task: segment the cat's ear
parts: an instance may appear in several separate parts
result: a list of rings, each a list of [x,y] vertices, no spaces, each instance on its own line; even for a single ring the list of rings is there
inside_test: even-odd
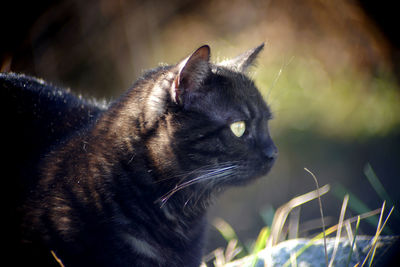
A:
[[[184,94],[192,92],[199,88],[207,77],[211,72],[210,63],[209,65],[210,55],[210,48],[207,44],[199,48],[188,57],[180,62],[177,66],[178,68],[178,73],[173,83],[172,93],[171,91],[173,101],[176,103],[182,104],[182,97]]]
[[[254,62],[258,55],[262,50],[264,47],[264,43],[262,43],[262,44],[254,48],[249,50],[242,54],[232,59],[224,61],[218,64],[219,65],[233,70],[239,72],[245,72],[249,66],[251,66]]]

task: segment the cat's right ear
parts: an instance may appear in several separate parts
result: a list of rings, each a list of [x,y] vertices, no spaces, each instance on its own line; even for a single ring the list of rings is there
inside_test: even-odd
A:
[[[180,62],[177,66],[178,70],[178,73],[174,80],[171,92],[171,96],[173,101],[178,104],[182,104],[184,96],[191,93],[195,91],[202,85],[204,81],[211,72],[210,63],[209,65],[210,55],[210,48],[207,44],[199,48],[195,51],[188,57]]]
[[[232,59],[219,63],[220,66],[223,66],[238,72],[244,72],[252,65],[253,65],[259,53],[263,50],[264,46],[264,42],[262,44],[254,48],[249,50],[242,54]]]

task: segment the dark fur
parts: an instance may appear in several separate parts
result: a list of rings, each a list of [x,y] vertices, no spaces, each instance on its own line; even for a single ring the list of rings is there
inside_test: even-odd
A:
[[[146,73],[123,95],[108,106],[83,99],[36,79],[16,74],[0,74],[0,87],[5,105],[7,129],[4,147],[7,156],[6,169],[9,174],[6,190],[15,189],[12,205],[8,205],[9,230],[4,234],[11,243],[8,254],[16,264],[44,266],[57,264],[50,251],[54,252],[66,266],[198,266],[201,260],[204,238],[205,212],[213,195],[229,185],[239,185],[266,174],[276,158],[276,149],[269,135],[267,123],[270,118],[270,112],[254,84],[242,73],[252,62],[262,48],[258,47],[221,66],[209,63],[209,47],[203,46],[177,65],[160,67]],[[247,126],[245,134],[239,138],[233,135],[228,125],[237,121],[245,121]]]

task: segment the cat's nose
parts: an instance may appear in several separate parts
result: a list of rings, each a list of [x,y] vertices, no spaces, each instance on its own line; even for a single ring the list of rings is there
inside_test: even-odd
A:
[[[276,146],[272,143],[265,147],[264,147],[263,151],[262,151],[267,160],[269,160],[271,161],[276,159],[278,155],[278,151]]]

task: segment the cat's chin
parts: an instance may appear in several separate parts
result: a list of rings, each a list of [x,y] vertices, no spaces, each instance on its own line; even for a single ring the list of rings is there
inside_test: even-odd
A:
[[[260,174],[261,172],[260,176],[264,176],[267,175],[275,163],[276,159],[275,158],[267,161],[263,164],[261,169],[260,170]]]
[[[263,163],[260,168],[256,171],[254,175],[255,179],[266,176],[269,173],[275,162],[275,159],[271,159],[273,160],[269,160]]]

